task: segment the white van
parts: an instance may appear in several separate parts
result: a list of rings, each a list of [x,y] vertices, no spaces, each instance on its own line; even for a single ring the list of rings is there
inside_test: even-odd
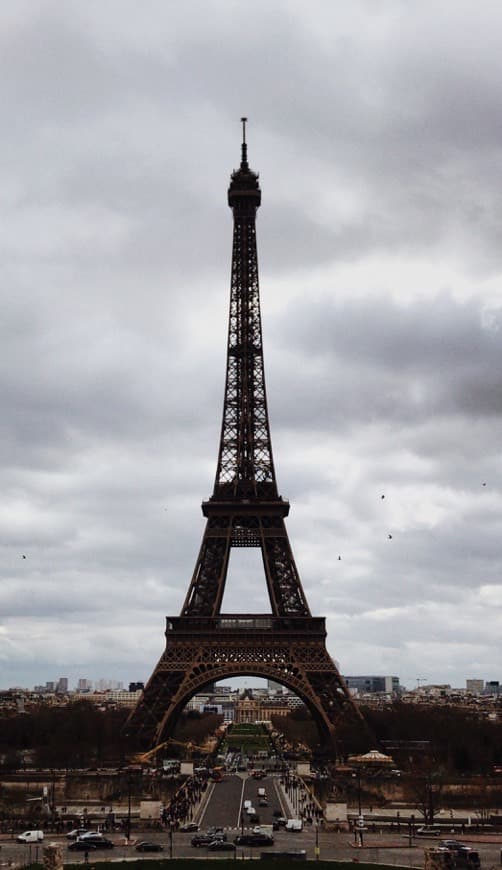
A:
[[[39,843],[43,841],[44,837],[43,831],[39,830],[28,830],[19,835],[16,839],[18,843]]]
[[[292,819],[288,819],[285,828],[285,830],[292,832],[301,832],[303,825],[301,819],[294,819],[290,818]]]

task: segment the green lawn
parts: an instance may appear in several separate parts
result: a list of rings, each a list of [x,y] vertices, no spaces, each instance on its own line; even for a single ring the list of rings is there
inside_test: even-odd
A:
[[[271,747],[269,736],[263,726],[249,723],[245,724],[232,725],[227,732],[222,745],[220,748],[220,753],[224,753],[227,751],[242,751],[246,754],[254,754],[260,751],[270,751]]]

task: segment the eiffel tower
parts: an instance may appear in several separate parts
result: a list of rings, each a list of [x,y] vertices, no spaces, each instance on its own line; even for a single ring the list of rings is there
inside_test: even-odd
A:
[[[125,727],[142,746],[154,746],[171,733],[182,710],[191,697],[209,683],[242,674],[269,678],[289,688],[303,700],[318,726],[321,745],[329,752],[335,753],[335,725],[347,708],[361,719],[344,682],[326,648],[325,618],[311,616],[284,523],[290,504],[279,495],[273,461],[265,386],[256,237],[256,213],[262,199],[257,174],[250,169],[247,158],[246,121],[244,117],[240,167],[232,173],[227,199],[233,214],[233,244],[225,393],[219,453],[213,494],[201,507],[207,521],[196,565],[180,616],[166,618],[166,647]],[[272,614],[237,615],[220,613],[232,547],[260,547]]]

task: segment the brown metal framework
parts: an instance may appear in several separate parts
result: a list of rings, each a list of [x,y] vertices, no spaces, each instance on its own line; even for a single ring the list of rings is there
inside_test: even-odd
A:
[[[311,617],[289,541],[284,521],[290,506],[278,493],[273,461],[265,388],[256,237],[256,212],[262,198],[257,175],[248,166],[244,118],[241,166],[232,173],[228,196],[234,219],[230,304],[224,408],[216,476],[212,497],[201,506],[207,522],[195,568],[180,617],[167,617],[166,648],[128,722],[128,729],[136,731],[143,745],[155,744],[171,732],[185,703],[207,683],[237,675],[257,675],[275,680],[297,693],[311,710],[325,747],[334,749],[335,723],[346,706],[359,715],[345,684],[325,647],[325,619]],[[230,550],[234,547],[260,547],[272,611],[271,615],[225,615],[220,612],[228,569]]]

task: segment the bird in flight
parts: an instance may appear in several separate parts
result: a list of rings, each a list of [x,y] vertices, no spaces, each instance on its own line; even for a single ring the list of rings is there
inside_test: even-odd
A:
[[[393,535],[392,537],[392,534],[388,534],[388,539],[392,539]]]

